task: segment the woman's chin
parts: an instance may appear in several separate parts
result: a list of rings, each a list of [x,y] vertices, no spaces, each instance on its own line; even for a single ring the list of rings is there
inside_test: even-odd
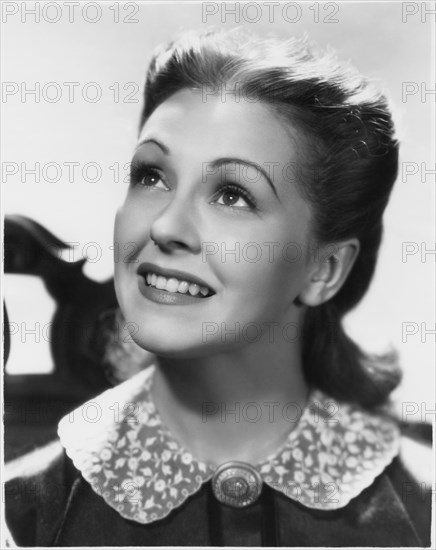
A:
[[[156,334],[151,331],[147,333],[141,333],[141,331],[133,335],[132,338],[137,345],[149,352],[155,355],[163,357],[183,359],[192,358],[199,358],[209,356],[223,347],[223,343],[210,341],[205,342],[197,338],[190,338],[179,330],[177,334],[167,335],[162,333]]]

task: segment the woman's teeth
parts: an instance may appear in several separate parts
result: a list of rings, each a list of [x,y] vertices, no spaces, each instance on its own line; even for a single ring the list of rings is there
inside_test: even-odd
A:
[[[185,294],[188,293],[194,296],[198,295],[199,293],[204,297],[209,294],[209,289],[204,286],[200,286],[194,283],[189,283],[185,281],[181,281],[175,278],[170,278],[168,279],[160,275],[159,276],[153,273],[147,273],[146,280],[147,284],[156,288],[170,292],[177,292]]]

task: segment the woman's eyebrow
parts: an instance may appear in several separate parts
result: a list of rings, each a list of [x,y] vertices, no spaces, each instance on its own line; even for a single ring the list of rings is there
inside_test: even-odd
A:
[[[248,166],[254,168],[260,172],[264,177],[268,183],[277,198],[279,198],[275,187],[269,175],[260,165],[250,161],[238,158],[230,157],[222,157],[211,162],[205,163],[212,167],[213,169],[218,168],[226,164],[238,164]],[[170,149],[160,141],[155,138],[146,138],[138,144],[137,149],[142,146],[149,143],[153,143],[161,149],[164,154],[169,155],[170,153]]]
[[[216,160],[208,164],[213,168],[218,168],[226,164],[239,164],[244,165],[255,168],[257,170],[262,173],[262,174],[270,186],[277,198],[278,198],[277,191],[269,175],[260,165],[250,161],[238,158],[225,157]]]
[[[158,139],[154,138],[147,138],[139,143],[137,146],[137,149],[142,146],[149,143],[152,143],[156,145],[161,149],[164,154],[169,155],[170,153],[170,149],[160,141]]]

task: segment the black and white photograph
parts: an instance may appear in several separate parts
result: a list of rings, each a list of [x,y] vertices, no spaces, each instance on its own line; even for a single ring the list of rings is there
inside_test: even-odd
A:
[[[332,548],[435,548],[435,460],[433,443],[436,415],[435,340],[435,221],[436,151],[435,2],[368,2],[26,1],[1,1],[1,134],[3,382],[1,548],[247,547]]]

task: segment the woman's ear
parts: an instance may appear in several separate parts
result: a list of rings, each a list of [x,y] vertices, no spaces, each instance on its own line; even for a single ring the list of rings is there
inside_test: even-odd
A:
[[[354,238],[349,240],[338,243],[322,246],[317,249],[317,253],[310,263],[307,283],[299,296],[300,301],[306,305],[311,306],[317,306],[331,299],[340,289],[344,283],[358,255],[360,248],[359,240]]]

